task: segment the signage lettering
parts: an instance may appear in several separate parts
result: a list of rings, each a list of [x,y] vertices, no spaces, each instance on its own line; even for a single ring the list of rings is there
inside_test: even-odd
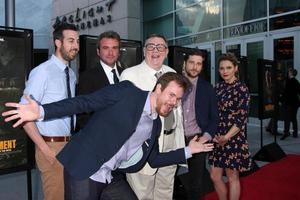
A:
[[[4,140],[0,141],[0,152],[6,152],[14,150],[16,147],[16,140],[14,139],[12,140]]]
[[[66,22],[71,23],[75,23],[76,27],[80,30],[84,30],[87,28],[89,29],[93,27],[97,27],[100,25],[104,25],[112,22],[112,17],[111,13],[114,3],[115,5],[116,0],[107,0],[103,7],[103,5],[97,5],[97,6],[86,9],[77,8],[75,13],[75,17],[73,14],[66,16],[58,17],[57,15],[55,22],[52,27],[54,27],[61,23]],[[104,17],[103,14],[106,9],[108,13]]]
[[[236,26],[232,27],[231,27],[227,29],[229,33],[229,37],[243,36],[244,35],[253,34],[257,33],[264,32],[267,30],[267,25],[266,21],[260,21],[262,22],[257,22],[246,24]]]

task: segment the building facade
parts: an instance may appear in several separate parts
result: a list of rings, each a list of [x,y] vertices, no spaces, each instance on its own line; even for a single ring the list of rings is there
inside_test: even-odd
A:
[[[205,49],[208,53],[207,66],[209,70],[212,85],[219,81],[217,61],[219,56],[223,53],[232,52],[239,57],[243,57],[246,59],[248,79],[248,84],[251,95],[251,103],[250,116],[254,117],[258,116],[259,89],[258,78],[257,59],[263,59],[274,60],[281,75],[286,76],[288,68],[295,68],[300,72],[300,0],[163,0],[143,0],[143,31],[144,37],[153,32],[165,35],[170,45],[183,46],[194,48]],[[258,124],[256,117],[253,123]],[[298,81],[300,76],[298,72]]]
[[[218,73],[216,69],[216,64],[219,54],[227,52],[232,52],[239,56],[246,56],[248,60],[248,73],[252,74],[256,74],[256,59],[261,58],[275,60],[284,68],[293,67],[300,71],[300,57],[295,55],[300,55],[300,0],[198,0],[143,0],[143,22],[144,36],[152,32],[160,33],[165,35],[171,45],[194,47],[207,50],[209,53],[209,58],[208,62],[211,69],[212,84],[218,81]],[[257,93],[257,81],[254,75],[250,80],[250,84],[253,85],[251,92]]]
[[[65,21],[76,24],[78,26],[81,35],[95,35],[97,36],[101,33],[107,30],[113,30],[119,33],[122,39],[141,40],[141,27],[142,23],[140,19],[141,13],[140,11],[141,9],[140,1],[130,0],[61,0],[53,0],[53,9],[51,21],[52,24],[55,24],[56,22]]]

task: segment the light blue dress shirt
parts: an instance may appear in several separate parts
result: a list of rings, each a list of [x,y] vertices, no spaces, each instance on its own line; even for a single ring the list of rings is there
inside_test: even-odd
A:
[[[120,166],[122,162],[126,162],[139,150],[144,142],[145,141],[150,138],[152,132],[153,122],[157,117],[157,114],[152,114],[151,112],[150,97],[150,93],[149,93],[143,109],[143,111],[139,122],[138,123],[136,130],[120,149],[110,160],[103,164],[97,172],[89,178],[95,181],[103,183],[110,183],[112,178],[111,171],[116,169]],[[139,158],[137,162],[140,160]],[[134,164],[136,163],[131,163]]]
[[[103,183],[110,183],[112,178],[111,171],[112,171],[118,168],[124,168],[136,164],[142,157],[142,146],[145,141],[151,137],[153,125],[153,121],[158,117],[157,113],[151,113],[150,95],[151,93],[150,91],[144,106],[142,114],[137,126],[136,130],[120,149],[110,160],[103,164],[97,172],[90,177],[92,180]],[[185,149],[185,157],[190,159],[191,155],[190,149],[187,146]]]
[[[25,103],[27,102],[24,95],[32,95],[35,100],[42,104],[46,104],[64,99],[68,97],[67,93],[65,67],[67,66],[53,54],[50,59],[33,69],[30,73],[28,81],[26,83],[26,88],[25,88],[23,97],[21,99],[21,103]],[[41,134],[45,136],[70,136],[70,117],[63,117],[61,118],[35,122]],[[73,70],[71,68],[69,71],[70,81],[70,85],[72,96],[74,96],[75,92],[76,76]]]

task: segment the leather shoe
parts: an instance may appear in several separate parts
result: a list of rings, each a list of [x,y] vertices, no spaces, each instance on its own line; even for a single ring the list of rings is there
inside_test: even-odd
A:
[[[283,140],[289,136],[290,136],[290,133],[284,133],[284,135],[279,139],[282,140]]]

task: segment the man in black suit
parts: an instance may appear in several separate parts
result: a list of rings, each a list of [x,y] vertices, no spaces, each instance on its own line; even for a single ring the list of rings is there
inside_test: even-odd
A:
[[[77,95],[83,95],[91,93],[104,87],[119,82],[120,73],[124,70],[119,66],[117,65],[117,61],[119,57],[120,53],[120,37],[118,33],[113,31],[107,31],[100,34],[98,38],[96,51],[99,58],[99,60],[93,67],[87,66],[89,68],[79,74],[79,80],[77,88]],[[93,113],[82,113],[77,116],[77,125],[76,129],[79,130],[84,127],[86,123],[92,114]]]
[[[187,144],[196,135],[200,136],[198,140],[211,140],[214,136],[217,129],[218,120],[218,116],[216,96],[215,92],[211,84],[199,76],[203,70],[204,55],[202,51],[197,50],[186,54],[184,58],[184,68],[183,73],[190,81],[192,85],[185,94],[183,98],[183,118],[184,132]],[[204,196],[205,194],[214,190],[213,184],[210,178],[210,175],[206,167],[206,153],[198,153],[188,160],[188,173],[179,176],[179,177],[186,191],[188,200],[198,200]]]
[[[14,103],[6,103],[6,107],[16,107],[17,109],[5,112],[1,114],[6,117],[5,122],[9,121],[19,119],[12,127],[16,127],[26,121],[33,121],[41,118],[45,120],[78,113],[96,111],[90,119],[86,126],[73,137],[73,138],[57,156],[58,160],[63,164],[67,173],[75,179],[80,180],[90,177],[91,186],[98,188],[99,193],[95,194],[88,194],[86,199],[93,200],[100,199],[102,190],[108,185],[114,184],[116,188],[115,192],[123,195],[127,192],[131,192],[129,187],[121,191],[117,189],[127,183],[122,176],[117,174],[138,172],[148,161],[151,167],[160,167],[175,164],[183,163],[195,153],[210,151],[213,149],[213,144],[205,144],[206,141],[197,141],[197,135],[192,139],[187,147],[164,153],[160,153],[158,147],[158,139],[161,128],[161,122],[158,115],[167,116],[172,110],[179,103],[188,84],[184,76],[171,72],[161,75],[153,92],[149,92],[141,90],[128,81],[124,81],[118,84],[108,86],[98,91],[88,95],[81,96],[50,104],[39,106],[34,100],[27,98],[29,103],[25,105]],[[120,196],[120,199],[125,199]]]

